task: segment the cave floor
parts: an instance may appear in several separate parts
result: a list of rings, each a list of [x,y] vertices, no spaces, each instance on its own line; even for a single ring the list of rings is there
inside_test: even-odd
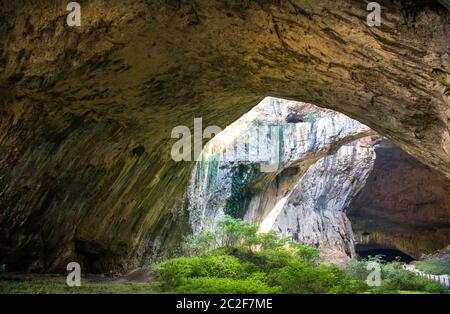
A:
[[[157,286],[155,280],[156,279],[148,269],[137,269],[123,276],[111,276],[88,274],[82,277],[80,287],[69,287],[66,283],[66,275],[60,274],[36,274],[28,273],[6,272],[0,274],[0,294],[153,294],[158,293]]]

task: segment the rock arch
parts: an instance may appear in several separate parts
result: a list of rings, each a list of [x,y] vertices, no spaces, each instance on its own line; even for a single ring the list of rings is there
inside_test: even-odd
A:
[[[369,28],[365,23],[367,13],[364,2],[353,0],[222,1],[218,0],[134,2],[96,0],[82,6],[82,27],[68,28],[64,23],[66,14],[64,1],[15,1],[4,4],[0,12],[0,81],[1,101],[0,146],[2,157],[0,161],[0,242],[2,258],[9,265],[43,271],[62,269],[68,259],[90,260],[96,255],[97,265],[90,265],[92,271],[128,268],[156,255],[165,254],[178,240],[186,219],[179,201],[186,185],[192,165],[172,162],[170,158],[170,129],[179,124],[190,125],[195,117],[203,117],[205,123],[225,126],[236,119],[267,95],[309,102],[341,112],[364,123],[391,140],[421,161],[450,177],[449,96],[450,51],[448,46],[450,13],[436,1],[380,1],[383,11],[383,25],[379,28]],[[138,155],[131,153],[138,147],[143,147]]]

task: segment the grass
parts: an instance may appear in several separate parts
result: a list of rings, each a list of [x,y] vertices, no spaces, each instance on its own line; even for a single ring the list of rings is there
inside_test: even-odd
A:
[[[450,276],[450,263],[444,260],[443,260],[436,258],[418,262],[415,263],[417,269],[418,269],[424,272],[436,275],[442,275],[446,274]]]
[[[0,281],[0,294],[147,294],[156,293],[156,284],[110,284],[82,283],[81,287],[68,287],[65,281],[65,277],[60,279],[41,279],[22,281],[5,281],[7,280]]]
[[[397,291],[397,294],[432,294],[431,292],[417,291],[399,290],[401,291]]]
[[[445,248],[437,253],[432,255],[428,255],[420,261],[414,263],[416,268],[424,272],[436,275],[444,275],[446,274],[450,276],[450,245],[446,248]]]

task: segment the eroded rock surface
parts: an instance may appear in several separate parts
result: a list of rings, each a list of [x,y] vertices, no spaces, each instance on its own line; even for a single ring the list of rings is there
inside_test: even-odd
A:
[[[80,260],[87,267],[95,261],[96,271],[131,268],[157,255],[165,254],[180,238],[187,219],[181,203],[188,184],[193,163],[174,163],[170,158],[170,130],[179,124],[191,126],[194,117],[203,117],[205,125],[214,124],[223,127],[234,121],[267,95],[271,95],[312,103],[342,112],[388,137],[420,160],[449,177],[450,169],[448,121],[449,115],[449,75],[450,71],[449,34],[450,13],[436,1],[381,1],[383,24],[380,28],[369,28],[366,23],[366,2],[353,0],[228,1],[210,0],[188,1],[100,0],[82,1],[82,27],[70,28],[65,24],[67,1],[22,1],[3,1],[0,11],[0,80],[1,130],[0,231],[1,259],[9,267],[44,271],[63,270],[68,261]]]
[[[309,194],[318,212],[328,201],[331,211],[342,212],[353,194],[364,181],[367,173],[371,168],[373,155],[370,148],[363,149],[364,144],[345,146],[339,150],[334,159],[320,159],[326,155],[333,154],[344,144],[373,133],[368,127],[339,113],[323,109],[307,104],[271,98],[267,98],[256,107],[211,140],[205,148],[193,172],[189,194],[189,207],[191,224],[194,232],[213,227],[215,221],[225,214],[238,218],[244,218],[252,223],[261,224],[262,231],[269,231],[275,227],[274,221],[278,215],[273,213],[283,208],[282,203],[289,199],[294,187],[298,186],[297,195],[308,183],[324,187]],[[319,235],[319,230],[312,231],[318,223],[310,219],[300,222],[304,228],[313,228],[298,238],[305,240],[309,237],[326,238],[325,232]],[[307,172],[303,188],[299,185],[298,180]],[[291,227],[291,214],[286,221],[280,221],[280,225],[286,224]],[[305,207],[311,205],[305,199]],[[313,241],[304,241],[313,244],[318,244]],[[328,179],[330,184],[323,185]],[[335,228],[340,229],[337,222]]]
[[[342,146],[335,154],[322,158],[310,167],[298,182],[280,210],[271,228],[278,231],[284,236],[289,236],[297,241],[321,248],[322,254],[334,262],[356,257],[355,252],[355,242],[351,224],[347,217],[346,212],[352,200],[364,186],[373,166],[375,158],[373,137],[367,137]]]
[[[348,214],[351,221],[357,241],[368,246],[392,248],[400,250],[417,259],[424,253],[430,253],[448,246],[450,239],[450,182],[445,176],[422,164],[388,141],[383,141],[376,149],[376,158],[374,169],[361,192],[349,207]]]

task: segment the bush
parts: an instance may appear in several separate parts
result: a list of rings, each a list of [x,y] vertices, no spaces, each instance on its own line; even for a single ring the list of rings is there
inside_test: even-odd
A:
[[[182,244],[183,253],[188,256],[193,256],[206,253],[215,247],[215,235],[210,231],[204,231],[197,235],[191,235],[185,238]]]
[[[320,261],[320,251],[316,248],[311,247],[304,244],[299,244],[295,243],[297,244],[291,244],[291,247],[294,248],[296,256],[301,260],[310,265],[317,265]]]
[[[289,239],[285,238],[279,238],[276,231],[269,231],[268,233],[264,233],[260,234],[257,235],[254,240],[254,244],[258,245],[260,250],[273,250],[278,249],[282,247],[287,243]]]
[[[217,222],[217,228],[219,239],[221,246],[226,247],[234,247],[243,246],[249,249],[254,245],[259,243],[257,237],[258,226],[251,226],[239,219],[236,219],[229,216],[225,216]]]
[[[447,288],[439,283],[428,279],[417,276],[414,274],[401,268],[398,263],[388,263],[382,267],[382,273],[383,279],[382,284],[382,288],[386,290],[398,290],[419,291],[435,293],[442,293],[447,291]]]
[[[274,274],[274,281],[280,285],[283,293],[295,294],[324,293],[356,293],[362,291],[368,287],[363,284],[364,283],[353,280],[346,274],[335,266],[328,266],[324,265],[316,266],[309,265],[302,261],[290,261],[288,265],[278,270]]]
[[[254,253],[252,253],[245,257],[249,262],[253,263],[258,270],[264,272],[269,273],[276,269],[284,267],[290,263],[288,262],[295,260],[293,254],[285,249],[277,249],[275,250],[266,250]]]
[[[201,261],[201,257],[191,257],[189,258],[181,258],[171,259],[161,263],[155,265],[155,270],[158,276],[160,277],[162,284],[165,288],[174,287],[181,284],[182,280],[193,276],[198,269]]]
[[[191,235],[185,238],[182,244],[183,252],[185,256],[194,256],[207,253],[212,250],[220,247],[245,249],[249,251],[273,249],[281,248],[287,243],[288,239],[280,239],[275,231],[271,231],[267,233],[258,233],[258,227],[250,225],[242,220],[226,215],[217,221],[215,228],[215,234],[210,231],[205,231],[195,235]]]
[[[207,277],[228,278],[232,278],[237,279],[244,278],[248,275],[248,271],[250,266],[242,262],[237,258],[233,256],[227,255],[221,252],[217,252],[204,256],[200,261],[198,265],[198,270],[194,272],[193,277]]]
[[[434,293],[441,293],[447,291],[447,288],[439,283],[428,279],[416,276],[414,273],[407,271],[401,267],[402,264],[398,262],[384,263],[379,261],[377,257],[371,259],[368,261],[355,261],[350,263],[346,266],[345,271],[348,274],[354,279],[365,281],[370,272],[366,269],[369,261],[376,261],[380,264],[381,272],[381,287],[372,287],[370,292],[379,293],[397,293],[401,291],[407,291],[409,292],[414,291]]]
[[[380,256],[370,257],[365,261],[353,261],[342,270],[335,266],[321,265],[320,250],[303,244],[291,244],[286,247],[287,239],[280,239],[275,232],[257,234],[258,228],[247,224],[241,220],[226,216],[217,223],[217,233],[206,232],[186,239],[184,246],[187,252],[198,256],[173,259],[157,264],[155,268],[160,280],[158,284],[161,290],[166,292],[189,293],[354,293],[383,293],[422,292],[439,293],[448,291],[446,287],[436,282],[415,275],[403,269],[398,261],[385,264]],[[377,262],[381,266],[382,287],[369,287],[365,282],[370,272],[367,268],[369,262]]]
[[[370,292],[370,288],[365,281],[359,280],[353,280],[350,279],[343,281],[340,283],[329,289],[328,293],[333,294],[362,294]]]
[[[242,262],[236,257],[228,255],[222,251],[217,251],[201,256],[195,257],[171,259],[167,261],[157,264],[155,268],[157,273],[161,279],[166,285],[171,287],[177,285],[185,278],[206,277],[210,277],[233,278],[238,279],[248,276],[252,265]]]
[[[258,270],[257,266],[240,259],[227,253],[227,250],[220,249],[208,254],[196,257],[172,259],[156,265],[156,271],[160,278],[160,284],[162,291],[180,293],[276,293],[280,291],[280,287],[269,287],[267,274]]]
[[[353,279],[360,280],[366,280],[368,275],[369,275],[369,271],[367,269],[367,265],[368,265],[367,261],[366,261],[355,260],[348,263],[345,268],[345,272],[350,275]]]

